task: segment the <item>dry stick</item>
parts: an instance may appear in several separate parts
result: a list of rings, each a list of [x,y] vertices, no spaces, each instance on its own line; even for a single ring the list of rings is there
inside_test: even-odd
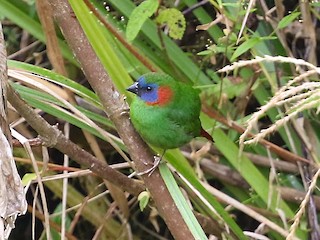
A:
[[[13,89],[9,85],[8,90],[8,99],[11,104],[26,120],[35,131],[40,135],[43,140],[43,143],[49,146],[57,149],[82,165],[89,167],[89,169],[101,177],[113,183],[121,188],[126,191],[136,196],[145,189],[144,188],[143,185],[132,179],[130,179],[126,176],[108,166],[66,138],[57,128],[52,126],[47,122],[39,115],[35,113],[33,109],[27,105]]]
[[[16,59],[21,55],[36,47],[38,44],[39,46],[41,42],[38,40],[35,41],[24,47],[19,49],[19,50],[9,55],[8,55],[7,59]]]
[[[292,162],[301,162],[305,163],[312,164],[310,161],[304,158],[294,154],[264,139],[260,139],[262,140],[259,140],[259,143],[270,149],[270,151],[274,152],[275,153],[284,160]],[[205,106],[201,110],[208,115],[210,117],[211,117],[221,123],[233,129],[239,133],[242,134],[245,130],[244,128],[238,125],[234,122],[230,120],[228,120],[215,111]],[[248,134],[249,137],[253,136],[253,134]]]
[[[151,167],[145,164],[153,165],[154,157],[151,151],[134,129],[127,115],[123,114],[127,108],[127,104],[125,104],[118,91],[116,91],[113,82],[105,71],[103,66],[97,57],[77,20],[72,14],[72,9],[66,0],[49,0],[54,13],[54,16],[63,33],[65,38],[80,64],[82,69],[86,76],[90,84],[99,97],[106,113],[114,123],[120,136],[127,148],[139,172],[143,172]],[[185,223],[179,211],[167,189],[157,169],[150,177],[146,175],[142,176],[146,186],[150,192],[160,214],[164,219],[174,238],[177,239],[194,239],[189,229]]]
[[[49,170],[54,171],[61,171],[66,170],[69,172],[81,172],[86,171],[79,168],[71,167],[63,167],[63,166],[58,164],[48,163],[47,166]],[[124,162],[125,163],[117,163],[110,165],[109,166],[114,169],[121,169],[128,168],[130,167],[128,163]],[[14,157],[14,160],[17,162],[23,162],[21,163],[31,164],[31,160],[26,158]],[[41,161],[36,161],[36,164],[40,166],[42,166],[45,164]],[[87,173],[91,175],[97,175],[90,171]]]
[[[22,142],[25,147],[25,149],[27,153],[30,157],[31,158],[34,171],[35,172],[38,185],[37,187],[38,187],[40,193],[40,197],[42,205],[44,216],[44,226],[46,234],[46,238],[49,240],[53,239],[52,238],[50,226],[50,222],[49,215],[48,206],[46,198],[46,194],[45,194],[43,182],[42,183],[40,172],[38,166],[35,162],[35,158],[30,146],[27,141],[23,141],[25,142]],[[35,197],[33,201],[36,202],[37,197]]]
[[[61,240],[64,240],[65,238],[64,233],[65,235],[66,229],[66,212],[67,204],[68,186],[68,178],[64,178],[63,181],[62,200],[62,204],[61,223]],[[64,132],[66,136],[66,138],[70,139],[70,125],[71,124],[67,123],[64,126]],[[64,156],[64,160],[63,165],[65,168],[69,167],[69,156],[65,155]],[[68,171],[66,170],[63,171],[64,174],[68,174]]]
[[[241,28],[239,33],[238,36],[236,44],[238,45],[243,32],[248,20],[248,18],[252,8],[253,8],[255,4],[255,0],[250,0],[248,4],[248,6],[246,12],[246,13],[242,22]]]

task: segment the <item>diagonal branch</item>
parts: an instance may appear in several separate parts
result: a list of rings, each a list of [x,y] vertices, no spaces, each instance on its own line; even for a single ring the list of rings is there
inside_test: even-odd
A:
[[[114,85],[92,48],[76,18],[72,14],[72,10],[67,0],[49,0],[54,13],[54,16],[63,33],[65,38],[80,64],[83,71],[92,87],[100,98],[106,113],[114,123],[120,136],[125,144],[136,167],[139,172],[143,172],[150,168],[149,164],[153,164],[154,158],[153,154],[134,129],[127,115],[122,113],[126,112],[127,107],[118,91],[116,90]],[[167,189],[157,169],[150,177],[146,175],[142,177],[147,188],[150,192],[160,214],[164,219],[171,232],[175,239],[193,239],[192,235]]]

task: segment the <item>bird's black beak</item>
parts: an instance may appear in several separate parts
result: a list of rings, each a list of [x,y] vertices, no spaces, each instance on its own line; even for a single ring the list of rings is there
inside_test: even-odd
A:
[[[138,82],[135,82],[135,83],[131,85],[131,86],[126,89],[126,90],[138,95],[139,91],[139,87]]]

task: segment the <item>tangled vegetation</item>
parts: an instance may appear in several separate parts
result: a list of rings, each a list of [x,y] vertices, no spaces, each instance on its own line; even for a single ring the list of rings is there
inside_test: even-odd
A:
[[[318,187],[320,145],[319,114],[319,78],[320,70],[317,66],[319,52],[317,35],[320,4],[316,1],[277,1],[151,0],[140,1],[124,0],[14,0],[0,0],[0,14],[5,42],[0,41],[1,46],[6,46],[8,71],[7,97],[9,104],[6,124],[10,124],[14,159],[26,193],[28,206],[25,214],[14,219],[0,215],[11,239],[257,239],[320,239],[319,216],[320,200]],[[213,136],[214,144],[199,137],[180,149],[168,150],[158,169],[150,175],[137,173],[145,171],[154,160],[154,155],[163,152],[144,143],[131,125],[128,113],[131,97],[125,90],[136,79],[146,72],[165,72],[177,80],[190,84],[201,91],[202,110],[201,115],[202,126]],[[0,178],[5,175],[0,163]],[[0,71],[5,71],[5,57]],[[20,191],[16,188],[7,191]]]

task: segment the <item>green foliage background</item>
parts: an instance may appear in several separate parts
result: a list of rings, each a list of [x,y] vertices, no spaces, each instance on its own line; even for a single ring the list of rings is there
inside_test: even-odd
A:
[[[251,7],[239,1],[208,1],[203,5],[194,0],[169,1],[134,1],[126,0],[92,1],[95,12],[90,11],[84,1],[70,0],[75,16],[79,21],[96,53],[121,94],[127,94],[125,90],[138,76],[155,69],[169,74],[179,81],[191,84],[200,89],[204,108],[208,110],[201,114],[201,120],[204,127],[213,137],[216,143],[203,156],[186,158],[194,147],[168,151],[165,160],[191,184],[187,187],[185,181],[168,177],[170,183],[177,182],[186,189],[187,197],[195,211],[214,220],[219,227],[218,239],[235,238],[228,234],[229,228],[241,239],[246,239],[244,230],[253,232],[262,221],[246,216],[234,207],[228,207],[225,198],[222,202],[205,183],[210,184],[233,199],[261,214],[288,233],[292,222],[300,208],[296,196],[304,197],[318,163],[319,136],[318,101],[318,80],[315,73],[292,85],[296,90],[296,95],[311,91],[309,96],[314,104],[295,109],[297,103],[291,95],[282,98],[288,101],[277,105],[277,99],[272,98],[275,103],[258,117],[254,133],[273,125],[293,111],[295,115],[266,139],[281,148],[275,151],[263,144],[239,145],[240,131],[225,123],[232,121],[245,129],[248,120],[274,96],[282,93],[278,91],[290,81],[311,70],[296,59],[302,59],[317,67],[317,59],[311,58],[305,48],[308,40],[299,37],[292,26],[299,26],[310,16],[318,22],[317,3],[299,3],[284,11],[282,17],[264,14],[266,5],[261,4]],[[101,129],[109,133],[122,150],[127,149],[117,137],[113,124],[102,113],[102,108],[98,98],[85,81],[75,59],[59,32],[59,43],[70,77],[64,77],[54,72],[45,52],[46,39],[33,2],[0,0],[0,14],[4,27],[9,55],[19,50],[19,41],[15,36],[19,33],[19,40],[24,32],[28,34],[29,42],[41,41],[22,57],[8,62],[9,68],[27,71],[39,75],[55,85],[63,87],[74,93],[78,102],[72,106],[99,125],[99,129],[73,111],[65,102],[42,89],[12,81],[12,85],[27,103],[40,110],[54,122],[70,123],[72,127],[71,135],[84,130],[95,136],[103,146],[107,143]],[[160,217],[152,218],[152,211],[148,207],[141,213],[136,200],[132,200],[127,220],[133,239],[170,239],[170,235]],[[89,239],[99,226],[94,219],[103,218],[113,201],[109,196],[90,202],[90,207],[85,207],[73,234],[81,239]],[[71,180],[68,185],[68,207],[80,204],[86,196],[92,197],[106,190],[100,186],[102,180],[93,176]],[[127,233],[117,217],[110,217],[105,223],[99,239],[127,239]],[[313,217],[317,223],[318,215],[316,210],[303,215],[298,226],[294,229],[299,239],[309,239],[316,230],[310,228],[308,221]],[[51,195],[47,198],[53,214],[59,208],[62,194],[60,181],[48,181],[46,186]],[[226,65],[266,55],[290,57],[291,61],[284,59],[279,61],[272,58],[238,67],[229,72],[218,72]],[[101,147],[110,165],[125,161],[109,146]],[[314,164],[305,165],[282,158],[282,148],[294,155],[308,160]],[[260,233],[272,239],[283,239],[284,235],[273,229]],[[102,15],[107,25],[117,31],[118,37],[97,19],[97,15]],[[21,172],[33,172],[30,164],[20,163]],[[317,209],[320,205],[318,188],[313,193]],[[51,163],[61,164],[61,159],[52,152]],[[314,87],[299,89],[303,82],[314,83]],[[14,150],[17,157],[28,158],[22,150]],[[87,232],[80,226],[90,224],[94,230]],[[195,144],[197,149],[204,145],[204,141],[198,139]],[[138,54],[127,48],[123,41],[132,45]],[[88,148],[87,142],[77,139],[78,144]],[[76,211],[68,211],[68,219],[75,216]],[[212,164],[221,171],[217,173],[212,172]],[[36,60],[36,53],[42,53],[42,60]],[[317,48],[307,48],[317,56]],[[253,161],[252,156],[269,161]],[[304,131],[299,128],[300,120],[304,122]],[[17,230],[24,228],[16,222]],[[129,174],[130,169],[123,169],[124,173]],[[45,238],[40,229],[39,238]],[[202,158],[210,159],[206,165]],[[227,169],[224,177],[221,169]],[[148,229],[140,224],[143,220]],[[145,60],[151,65],[153,69],[146,65]],[[47,175],[56,175],[54,170]],[[154,229],[159,224],[159,233]],[[13,232],[12,240],[18,235]],[[53,238],[60,238],[55,232]],[[276,9],[277,14],[281,14],[280,9]],[[285,164],[282,169],[278,163]],[[242,224],[249,221],[253,224]]]

